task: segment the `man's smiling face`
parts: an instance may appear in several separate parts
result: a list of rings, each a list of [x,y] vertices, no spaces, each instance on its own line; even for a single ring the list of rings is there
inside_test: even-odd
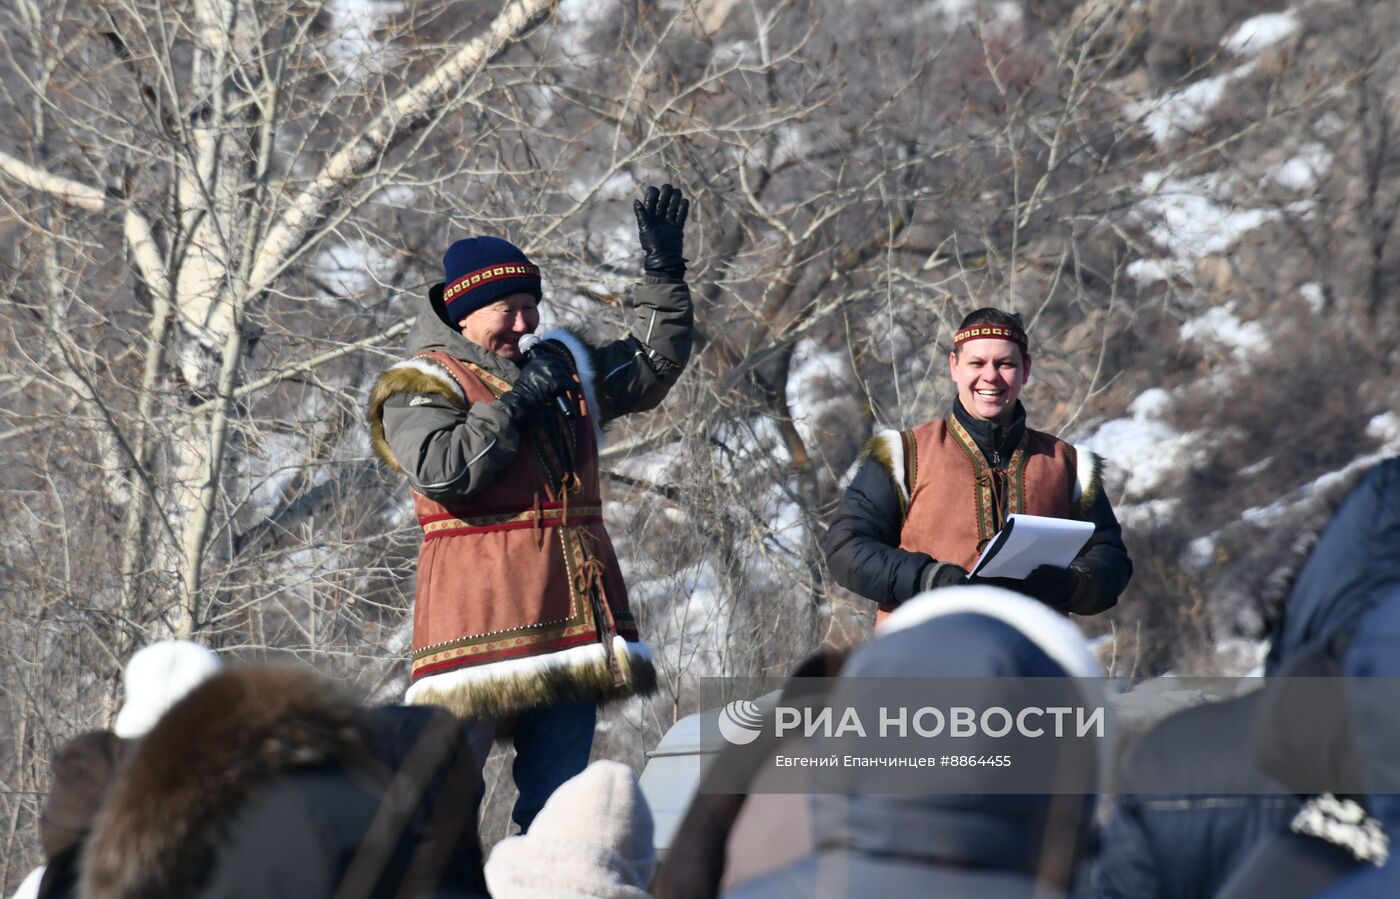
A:
[[[1029,356],[1024,356],[1016,343],[1002,339],[980,339],[967,342],[949,355],[950,369],[962,407],[974,417],[1004,425],[1011,420],[1019,394],[1029,378],[1031,365]]]

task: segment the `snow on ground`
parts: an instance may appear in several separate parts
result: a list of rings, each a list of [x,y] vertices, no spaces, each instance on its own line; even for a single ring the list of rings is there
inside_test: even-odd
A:
[[[1156,214],[1161,220],[1153,229],[1153,236],[1162,244],[1169,247],[1178,258],[1193,261],[1206,255],[1225,251],[1244,233],[1276,216],[1272,210],[1239,209],[1220,196],[1224,192],[1214,178],[1189,179],[1164,177],[1161,173],[1149,173],[1142,179],[1142,187],[1150,196],[1141,205],[1143,212]]]
[[[1356,458],[1339,470],[1324,474],[1306,484],[1301,485],[1268,505],[1244,510],[1239,518],[1249,523],[1264,526],[1287,520],[1297,504],[1349,478],[1354,474],[1395,454],[1400,448],[1400,417],[1391,411],[1373,417],[1368,423],[1367,434],[1383,443],[1376,451]],[[1191,553],[1213,550],[1213,538],[1209,535],[1192,542]]]
[[[1253,73],[1258,62],[1251,59],[1228,71],[1199,80],[1155,98],[1128,104],[1126,110],[1131,117],[1141,117],[1143,123],[1158,144],[1164,144],[1181,135],[1192,133],[1208,123],[1211,110],[1227,95],[1231,84]],[[1258,53],[1263,48],[1281,41],[1298,30],[1300,23],[1294,12],[1261,14],[1243,22],[1222,41],[1222,46],[1235,56],[1244,57]]]
[[[1230,302],[1223,305],[1209,308],[1201,315],[1185,322],[1180,327],[1180,336],[1183,341],[1213,342],[1229,348],[1237,360],[1243,361],[1256,352],[1266,350],[1270,343],[1264,328],[1257,322],[1242,322],[1234,314],[1235,303]]]
[[[595,29],[615,13],[612,4],[601,0],[560,0],[555,17],[557,24],[550,32],[551,39],[557,41],[564,57],[573,58],[584,56],[586,42]]]
[[[1142,187],[1148,196],[1138,204],[1137,213],[1147,227],[1155,243],[1169,254],[1164,259],[1138,260],[1129,265],[1129,274],[1144,285],[1170,276],[1191,274],[1197,261],[1208,255],[1226,252],[1243,234],[1260,225],[1280,217],[1284,210],[1242,208],[1229,199],[1230,190],[1215,177],[1170,178],[1159,171],[1143,176]],[[1286,211],[1301,215],[1310,208],[1305,200],[1289,205]]]
[[[248,503],[252,511],[259,515],[267,515],[274,511],[278,503],[283,489],[306,465],[306,442],[304,438],[296,435],[270,432],[259,437],[259,454],[248,456],[246,479],[249,491]]]
[[[329,246],[320,253],[313,264],[314,269],[321,279],[338,294],[333,296],[319,296],[315,299],[319,304],[340,307],[344,297],[362,295],[385,283],[396,265],[395,261],[374,245],[363,239],[354,239]]]
[[[1315,188],[1332,163],[1334,155],[1322,145],[1317,143],[1308,143],[1302,147],[1297,155],[1280,164],[1267,176],[1274,182],[1287,189],[1302,192]]]
[[[814,428],[824,412],[847,403],[847,397],[839,395],[818,399],[815,395],[829,383],[848,383],[847,372],[849,367],[845,353],[834,351],[822,351],[820,341],[808,338],[802,340],[795,349],[793,363],[788,377],[786,397],[795,425],[808,447],[817,447],[821,436]]]
[[[386,70],[397,56],[393,49],[372,35],[388,16],[402,12],[405,8],[403,4],[378,0],[329,0],[325,8],[332,18],[329,32],[332,36],[327,48],[328,55],[339,62],[342,72],[351,79],[357,81]]]
[[[1023,22],[1023,14],[1020,4],[1006,0],[998,0],[992,3],[985,0],[937,0],[915,12],[924,14],[935,13],[941,17],[945,27],[950,28],[980,21],[985,24],[996,25],[1006,28],[1018,26]]]
[[[1184,561],[1187,566],[1194,570],[1203,570],[1215,561],[1216,547],[1216,539],[1212,534],[1191,540],[1186,549]]]
[[[1151,492],[1189,456],[1195,438],[1188,434],[1182,434],[1160,419],[1170,402],[1170,395],[1162,388],[1151,388],[1140,395],[1127,407],[1131,417],[1107,421],[1080,443],[1101,455],[1126,478],[1123,488],[1128,499]]]
[[[1157,144],[1166,144],[1180,134],[1189,134],[1203,127],[1209,120],[1210,111],[1225,95],[1230,84],[1252,73],[1257,62],[1251,61],[1222,74],[1200,80],[1156,98],[1130,103],[1125,107],[1130,118],[1140,118]]]
[[[1298,31],[1300,24],[1297,14],[1292,9],[1281,12],[1271,12],[1258,15],[1244,21],[1222,40],[1221,46],[1235,55],[1255,54],[1266,47],[1280,42]]]
[[[1369,421],[1366,431],[1368,435],[1389,445],[1400,442],[1400,416],[1393,412],[1385,412],[1374,417]]]
[[[651,644],[659,665],[668,671],[683,672],[689,676],[718,676],[723,673],[722,652],[729,616],[718,578],[709,561],[703,561],[673,575],[642,580],[629,579],[628,590],[635,607],[646,607],[648,622],[646,638]]]
[[[607,464],[608,468],[622,475],[647,481],[653,483],[668,483],[670,472],[677,462],[681,444],[676,441],[652,451],[609,460]]]
[[[1308,282],[1299,287],[1300,294],[1315,314],[1321,314],[1325,305],[1325,296],[1322,288],[1317,282]]]
[[[1219,675],[1229,677],[1259,678],[1263,676],[1263,666],[1270,647],[1269,640],[1234,637],[1217,640],[1214,656],[1215,660],[1221,667]],[[1248,685],[1241,684],[1241,689],[1247,689]]]

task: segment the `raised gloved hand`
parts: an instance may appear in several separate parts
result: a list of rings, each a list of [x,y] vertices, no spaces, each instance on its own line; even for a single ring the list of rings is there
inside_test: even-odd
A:
[[[532,418],[553,399],[576,386],[569,364],[557,354],[537,351],[530,354],[528,361],[521,370],[512,390],[502,395],[498,401],[509,413],[513,422],[520,424]]]
[[[683,196],[681,190],[669,184],[663,184],[662,188],[648,187],[642,200],[634,200],[640,244],[644,252],[644,269],[647,275],[675,280],[683,279],[687,267],[683,254],[684,225],[688,214],[689,202]]]
[[[920,577],[920,592],[967,583],[968,572],[960,566],[950,563],[934,562],[925,568]]]

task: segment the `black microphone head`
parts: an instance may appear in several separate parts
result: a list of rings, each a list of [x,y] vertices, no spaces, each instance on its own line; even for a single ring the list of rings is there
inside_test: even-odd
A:
[[[536,334],[530,333],[521,337],[518,342],[519,351],[523,354],[529,354],[534,347],[541,342],[541,338]]]

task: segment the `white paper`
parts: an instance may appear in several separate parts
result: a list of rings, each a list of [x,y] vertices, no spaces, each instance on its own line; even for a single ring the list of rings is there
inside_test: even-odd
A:
[[[1000,533],[989,542],[972,573],[978,577],[998,577],[1022,579],[1040,565],[1068,566],[1088,541],[1094,530],[1094,525],[1090,522],[1013,513],[1008,518],[1009,533],[1003,542]]]

